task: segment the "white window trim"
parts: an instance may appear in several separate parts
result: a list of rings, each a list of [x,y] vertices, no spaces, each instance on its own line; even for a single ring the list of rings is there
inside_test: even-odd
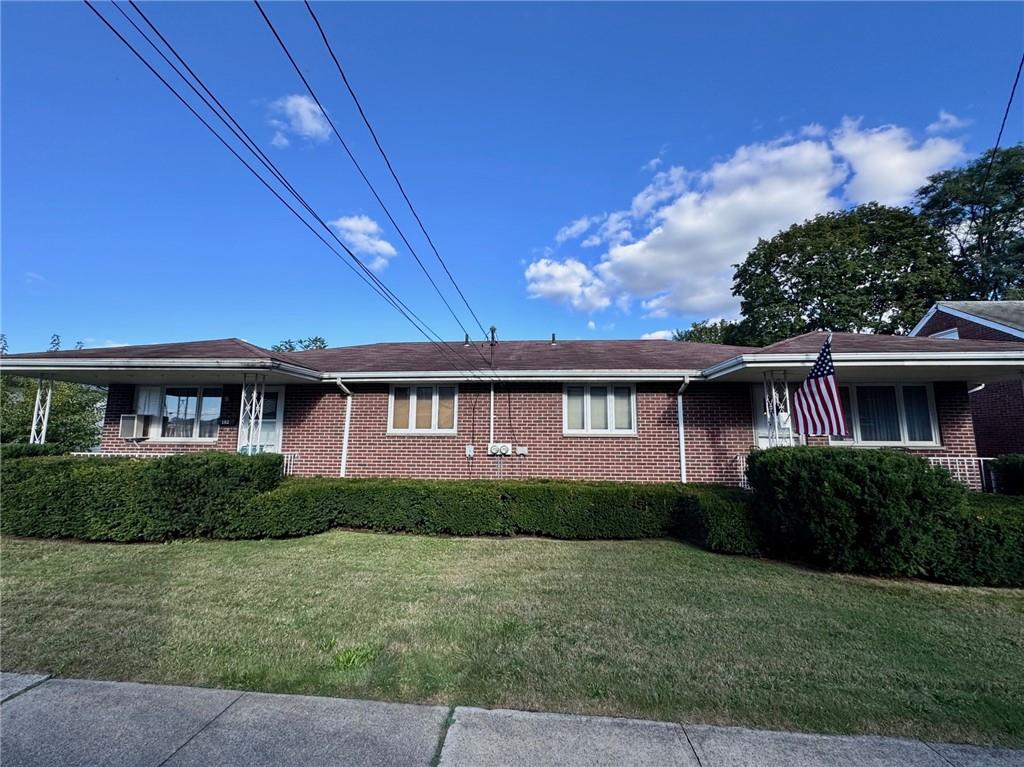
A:
[[[563,413],[563,436],[626,437],[637,436],[636,392],[636,384],[619,382],[563,383],[562,409]],[[611,396],[606,395],[607,424],[612,425],[607,429],[594,429],[590,428],[591,414],[591,387],[606,387]],[[614,387],[630,389],[631,429],[617,429],[613,428],[614,420],[614,398],[613,391]],[[570,388],[584,388],[584,429],[570,429],[568,423],[568,390]]]
[[[457,384],[442,382],[438,383],[426,382],[418,382],[409,384],[390,384],[388,398],[387,425],[387,435],[453,435],[458,433],[459,413],[459,388]],[[432,386],[431,429],[415,428],[415,419],[417,388]],[[438,428],[439,392],[439,387],[454,388],[454,401],[453,428]],[[401,429],[393,426],[395,388],[409,388],[409,428]]]
[[[850,391],[851,417],[848,426],[853,439],[837,439],[829,437],[830,446],[851,447],[897,447],[926,449],[941,447],[939,425],[933,387],[931,383],[861,382],[841,385],[840,389],[846,388]],[[861,439],[856,390],[858,386],[891,386],[897,389],[897,408],[901,439],[897,441],[866,441]],[[902,390],[904,386],[924,386],[926,389],[933,440],[929,441],[908,441],[907,424],[903,394]]]
[[[139,389],[143,386],[148,386],[159,389],[160,413],[156,418],[158,427],[161,432],[161,436],[148,436],[142,441],[147,442],[169,444],[216,444],[220,437],[220,425],[219,421],[223,416],[223,392],[224,386],[220,384],[203,385],[199,384],[145,385],[136,386],[135,393],[134,410],[138,412],[138,403]],[[199,423],[198,416],[201,412],[201,404],[204,390],[218,388],[222,389],[221,400],[222,408],[221,413],[218,417],[218,435],[214,437],[162,437],[162,427],[167,388],[196,388],[198,393],[197,410],[197,417],[194,422],[194,434],[198,433]]]
[[[958,327],[954,326],[954,327],[943,330],[930,334],[929,337],[939,339],[954,339],[958,340],[960,338]]]

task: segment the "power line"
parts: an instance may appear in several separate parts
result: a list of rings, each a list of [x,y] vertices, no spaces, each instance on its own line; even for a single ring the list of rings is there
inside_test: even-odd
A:
[[[1020,62],[1018,66],[1009,97],[997,136],[996,141],[989,159],[979,198],[983,197],[1000,143],[1011,108],[1024,64],[1024,54],[1022,54]]]
[[[352,271],[405,318],[461,372],[465,372],[448,354],[446,349],[438,345],[423,328],[440,338],[432,329],[407,306],[339,239],[339,244],[364,273],[345,260],[343,256],[236,151],[196,110],[96,8],[90,0],[84,0],[86,5],[139,60],[244,166],[305,226]],[[204,102],[224,123],[224,119],[159,50],[148,36],[133,23],[135,28]],[[323,227],[335,237],[331,230],[275,168],[267,168],[272,171]],[[475,375],[474,371],[469,370],[470,375]],[[117,8],[125,15],[123,9]],[[237,132],[233,131],[240,140]]]
[[[305,87],[317,106],[359,174],[367,185],[376,200],[440,298],[464,333],[468,332],[438,286],[372,183],[332,120],[288,48],[261,5],[260,0],[253,0],[259,12]],[[477,350],[483,359],[482,353]]]
[[[305,6],[318,30],[326,48],[339,74],[388,169],[418,225],[440,264],[482,333],[486,339],[487,332],[443,259],[424,225],[384,149],[327,37],[325,32],[309,1],[304,0]]]

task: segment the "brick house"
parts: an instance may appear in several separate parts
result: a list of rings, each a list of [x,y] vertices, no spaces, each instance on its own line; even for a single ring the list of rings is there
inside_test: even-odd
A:
[[[100,446],[102,453],[147,455],[205,450],[264,450],[285,453],[287,469],[293,474],[356,477],[383,476],[434,478],[552,478],[741,484],[748,451],[769,444],[763,390],[769,377],[792,388],[803,379],[822,345],[824,333],[809,333],[762,348],[659,341],[503,341],[489,343],[386,343],[289,353],[270,351],[237,339],[9,355],[1,362],[6,373],[106,385],[108,398]],[[836,334],[832,352],[852,434],[848,439],[812,438],[812,444],[902,448],[932,457],[975,486],[980,479],[968,390],[976,386],[1013,378],[1024,365],[1024,341],[948,339]],[[781,439],[790,440],[783,413]]]
[[[947,339],[1007,341],[1024,343],[1024,301],[944,301],[934,305],[911,332],[912,336]],[[969,394],[978,454],[985,456],[997,456],[1009,453],[1024,453],[1024,367],[1010,380],[986,383],[973,388]]]

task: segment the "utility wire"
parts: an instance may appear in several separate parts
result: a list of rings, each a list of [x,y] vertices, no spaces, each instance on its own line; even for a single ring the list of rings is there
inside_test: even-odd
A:
[[[1020,62],[1018,66],[1009,97],[994,147],[993,147],[979,196],[981,198],[983,197],[1000,143],[1011,108],[1024,65],[1024,54],[1022,54]]]
[[[359,174],[367,185],[376,200],[440,298],[464,333],[468,335],[468,332],[447,300],[388,208],[339,131],[290,51],[270,19],[259,0],[253,0],[253,2],[308,92],[314,101]],[[478,349],[482,359],[486,360]]]
[[[430,327],[398,299],[396,295],[378,278],[365,265],[342,241],[338,241],[349,256],[365,273],[358,270],[338,251],[241,156],[144,57],[96,8],[90,0],[83,0],[86,5],[139,60],[239,161],[307,228],[351,270],[404,317],[461,372],[466,372],[448,355],[447,350],[437,344],[423,328],[420,323],[430,331]],[[164,57],[179,76],[192,87],[188,80]],[[133,24],[151,45],[155,45],[137,26]],[[330,233],[330,228],[312,211],[313,214]],[[311,210],[297,193],[293,192],[306,208]],[[223,118],[203,99],[206,104],[224,122]],[[291,187],[285,179],[284,185]]]
[[[397,174],[347,76],[326,35],[325,31],[308,0],[304,0],[305,6],[317,29],[330,56],[364,123],[416,222],[446,274],[485,338],[486,340],[487,332],[440,254]]]

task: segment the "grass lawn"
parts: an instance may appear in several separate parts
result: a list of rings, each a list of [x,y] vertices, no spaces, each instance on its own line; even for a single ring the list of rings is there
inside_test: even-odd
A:
[[[775,563],[710,554],[674,541],[566,542],[531,539],[450,539],[337,531],[298,540],[115,545],[4,539],[0,545],[2,669],[47,671],[58,675],[449,704],[561,711],[831,732],[891,734],[954,741],[1024,745],[1024,591],[951,587],[823,574]]]

